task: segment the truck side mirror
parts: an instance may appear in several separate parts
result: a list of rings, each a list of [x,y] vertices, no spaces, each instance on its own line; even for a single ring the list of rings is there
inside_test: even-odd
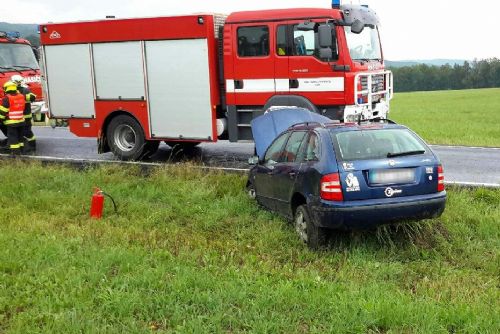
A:
[[[322,25],[318,27],[319,44],[320,48],[330,48],[333,46],[333,42],[332,27],[329,25]]]
[[[360,34],[364,29],[364,23],[358,19],[357,19],[352,23],[351,28],[351,32],[356,34]]]
[[[327,48],[320,48],[319,51],[319,55],[320,59],[325,60],[331,60],[333,57],[333,52],[331,48],[329,47]]]

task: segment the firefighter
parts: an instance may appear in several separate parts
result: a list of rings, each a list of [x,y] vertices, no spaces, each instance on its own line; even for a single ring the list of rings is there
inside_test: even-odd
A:
[[[10,80],[17,85],[17,89],[21,94],[25,96],[25,104],[24,115],[25,123],[23,133],[25,144],[25,150],[28,151],[36,150],[36,138],[32,130],[32,118],[31,103],[36,100],[36,95],[31,92],[29,88],[23,84],[24,78],[20,75],[13,75]]]
[[[9,149],[13,155],[19,155],[24,145],[23,142],[25,96],[17,91],[17,86],[14,82],[8,81],[3,85],[5,95],[1,102],[0,109],[0,120],[2,120],[7,129],[7,136]]]

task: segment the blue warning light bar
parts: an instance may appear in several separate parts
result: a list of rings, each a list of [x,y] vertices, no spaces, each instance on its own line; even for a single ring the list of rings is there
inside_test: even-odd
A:
[[[335,9],[340,9],[341,1],[342,0],[332,0],[332,8]]]

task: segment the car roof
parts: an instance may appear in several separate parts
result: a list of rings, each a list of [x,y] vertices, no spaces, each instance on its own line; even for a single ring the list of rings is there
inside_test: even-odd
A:
[[[342,123],[336,122],[324,123],[310,122],[306,123],[302,123],[294,125],[289,128],[291,130],[306,130],[327,129],[331,132],[358,131],[364,130],[385,129],[389,129],[393,128],[400,129],[407,129],[407,127],[395,123],[391,121],[386,122],[373,122],[351,123]]]

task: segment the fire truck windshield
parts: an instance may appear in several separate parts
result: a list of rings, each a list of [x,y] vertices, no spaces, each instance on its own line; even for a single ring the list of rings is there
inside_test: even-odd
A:
[[[366,61],[373,60],[381,60],[382,56],[381,53],[381,49],[378,31],[376,28],[371,28],[366,25],[361,33],[357,34],[351,32],[351,28],[349,26],[345,26],[345,32],[348,46],[350,54],[352,60],[362,60]]]
[[[37,62],[31,46],[26,44],[4,43],[0,43],[0,72],[25,70],[26,69],[38,70],[39,66]]]

